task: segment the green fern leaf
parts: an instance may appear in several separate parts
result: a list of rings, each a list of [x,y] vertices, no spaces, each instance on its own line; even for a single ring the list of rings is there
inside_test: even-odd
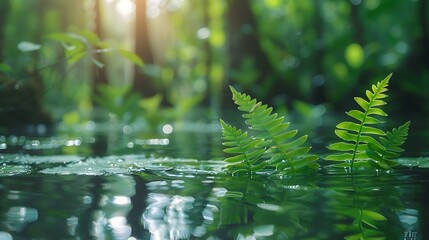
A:
[[[375,148],[384,148],[373,136],[379,136],[383,137],[387,134],[375,126],[384,122],[378,118],[388,116],[380,107],[387,104],[383,99],[387,98],[388,84],[392,74],[389,74],[385,79],[371,86],[371,90],[366,91],[367,100],[360,97],[355,97],[354,99],[361,108],[361,110],[352,110],[346,113],[347,115],[357,121],[355,122],[342,122],[337,125],[335,133],[342,141],[329,145],[328,148],[330,150],[340,152],[335,154],[330,155],[325,158],[326,160],[341,161],[346,162],[350,161],[350,166],[352,170],[355,162],[363,162],[358,165],[366,165],[373,155],[369,156],[367,153],[368,143]]]
[[[263,157],[267,159],[268,163],[272,166],[276,167],[277,171],[282,173],[295,172],[309,168],[313,169],[319,167],[315,162],[318,158],[317,156],[308,154],[310,147],[303,146],[307,139],[307,135],[296,137],[298,132],[296,129],[288,130],[290,123],[288,122],[284,122],[284,117],[279,117],[277,113],[273,113],[273,109],[243,93],[239,92],[232,87],[230,87],[233,97],[234,102],[238,105],[238,109],[244,112],[243,116],[248,127],[256,133],[255,139],[264,140],[263,144],[267,149]]]
[[[262,169],[267,163],[261,160],[261,156],[265,151],[265,147],[263,147],[265,141],[261,139],[257,139],[248,137],[248,133],[234,127],[226,123],[221,119],[220,121],[222,130],[223,140],[224,140],[223,144],[226,148],[223,151],[230,154],[234,154],[234,156],[227,158],[223,161],[227,163],[225,167],[225,171],[235,174],[242,172],[250,174],[255,171]]]
[[[407,138],[410,122],[410,120],[396,129],[395,127],[391,132],[386,132],[386,137],[380,137],[381,146],[371,143],[368,144],[368,148],[366,150],[367,155],[373,159],[371,162],[373,164],[378,168],[389,169],[394,166],[399,164],[391,159],[399,158],[401,152],[405,151],[401,147]]]

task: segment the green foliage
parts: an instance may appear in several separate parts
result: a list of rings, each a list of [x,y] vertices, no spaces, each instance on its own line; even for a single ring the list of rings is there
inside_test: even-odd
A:
[[[160,106],[162,101],[162,94],[158,94],[151,97],[144,98],[140,99],[138,103],[139,107],[144,111],[140,114],[142,114],[147,124],[151,130],[155,129],[161,122],[160,121],[164,119],[165,119],[165,115],[164,111],[162,111]]]
[[[243,131],[232,126],[221,120],[222,131],[226,153],[234,155],[224,160],[227,164],[225,168],[228,172],[237,173],[245,172],[249,174],[270,169],[282,174],[294,173],[307,169],[318,169],[316,161],[319,156],[309,154],[310,147],[303,146],[307,139],[307,135],[297,136],[298,130],[289,128],[290,123],[284,121],[284,117],[279,117],[277,113],[273,113],[273,109],[245,94],[239,92],[230,86],[234,101],[240,111],[244,112],[243,117],[248,128],[254,135],[250,137],[247,131]],[[393,159],[399,157],[400,153],[404,151],[401,147],[407,138],[410,122],[407,122],[398,128],[386,133],[377,126],[385,122],[379,118],[388,116],[381,108],[386,102],[389,81],[392,73],[383,80],[373,85],[370,90],[365,91],[367,99],[359,97],[354,98],[361,109],[345,112],[355,121],[347,121],[339,123],[336,127],[335,134],[342,140],[328,146],[328,149],[335,152],[327,156],[324,160],[337,161],[333,166],[342,167],[350,167],[353,172],[353,166],[362,167],[368,167],[372,166],[381,169],[390,169],[397,164]]]
[[[137,65],[137,66],[144,67],[144,64],[141,58],[133,52],[126,50],[122,49],[118,49],[119,52],[121,56],[128,60]]]
[[[11,67],[7,64],[3,63],[0,63],[0,73],[1,73],[5,74],[10,72],[12,71]]]
[[[94,98],[97,104],[105,109],[110,113],[113,114],[116,119],[125,124],[131,124],[142,120],[149,131],[157,130],[156,128],[170,117],[167,110],[162,108],[161,104],[163,96],[160,93],[151,97],[142,98],[137,92],[133,92],[130,85],[120,86],[116,86],[109,84],[99,85],[97,93]]]
[[[391,159],[397,158],[401,155],[399,154],[404,151],[401,147],[407,138],[410,121],[409,121],[397,128],[398,129],[394,128],[391,132],[386,132],[386,137],[380,137],[381,146],[373,143],[369,143],[366,151],[367,155],[373,159],[372,163],[376,164],[376,167],[385,169],[389,169],[394,166],[399,164]]]
[[[248,137],[248,133],[234,127],[226,123],[222,120],[220,120],[221,125],[222,129],[222,133],[224,141],[223,144],[226,148],[224,150],[226,153],[235,154],[235,156],[227,158],[224,160],[227,164],[225,168],[227,171],[235,173],[246,172],[250,174],[253,172],[260,170],[268,163],[264,161],[261,161],[261,157],[266,150],[264,146],[265,140],[256,138]]]
[[[144,64],[139,56],[132,52],[127,50],[114,48],[107,43],[100,40],[98,36],[94,32],[82,31],[79,33],[66,33],[60,32],[56,33],[52,33],[45,36],[48,39],[59,41],[62,45],[65,51],[67,62],[72,65],[76,63],[86,56],[88,56],[93,64],[100,68],[105,65],[97,59],[96,54],[109,53],[116,51],[124,58],[143,68]],[[34,49],[35,46],[28,44],[26,44],[24,49]]]
[[[388,84],[392,74],[390,74],[383,80],[372,86],[371,90],[366,91],[367,100],[360,97],[353,98],[363,110],[352,110],[346,113],[356,121],[352,122],[341,122],[336,127],[335,133],[342,141],[329,145],[328,149],[339,153],[332,154],[324,158],[327,160],[340,161],[336,166],[349,167],[353,170],[354,165],[365,166],[374,165],[379,168],[385,168],[389,169],[393,164],[390,159],[399,156],[400,148],[407,136],[409,122],[387,134],[382,130],[375,126],[384,123],[379,117],[387,117],[387,115],[380,107],[387,104],[383,99],[387,98]],[[374,136],[380,136],[380,142],[375,139]]]
[[[290,122],[284,122],[284,117],[278,117],[277,113],[272,113],[272,108],[254,99],[247,95],[236,91],[232,86],[231,88],[233,99],[238,106],[239,110],[244,112],[243,117],[249,129],[255,132],[255,136],[248,138],[246,132],[242,132],[233,128],[226,124],[222,124],[223,136],[226,142],[223,144],[230,148],[225,149],[225,152],[235,154],[235,156],[227,159],[230,162],[237,163],[234,167],[235,171],[250,172],[261,169],[265,166],[275,167],[276,171],[282,174],[293,173],[307,169],[315,169],[319,166],[315,162],[318,158],[317,156],[308,154],[310,147],[303,146],[307,139],[307,135],[297,137],[298,130],[294,129],[289,129]],[[252,147],[258,148],[256,150],[249,149]]]
[[[137,94],[130,91],[130,87],[126,86],[122,87],[110,85],[105,84],[98,87],[98,94],[94,96],[94,100],[101,106],[116,116],[117,119],[125,123],[133,123],[140,114],[138,105],[139,105],[140,96]]]

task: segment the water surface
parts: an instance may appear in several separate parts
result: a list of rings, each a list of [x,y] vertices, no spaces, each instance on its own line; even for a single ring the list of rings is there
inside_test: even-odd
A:
[[[351,175],[343,169],[321,169],[317,174],[310,176],[273,176],[263,175],[232,177],[221,172],[223,156],[219,130],[213,125],[204,125],[202,130],[186,127],[171,134],[159,133],[134,133],[125,126],[105,134],[96,131],[59,133],[48,137],[0,136],[3,148],[0,157],[0,239],[345,239],[428,239],[429,214],[428,199],[429,182],[428,159],[424,157],[399,159],[406,166],[389,172],[373,171]]]

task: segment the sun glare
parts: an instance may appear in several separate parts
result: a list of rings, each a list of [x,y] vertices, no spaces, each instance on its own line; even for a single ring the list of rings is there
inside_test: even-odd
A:
[[[136,7],[134,2],[130,0],[119,0],[116,4],[116,8],[119,14],[124,17],[127,17],[131,14],[135,12],[135,9]]]

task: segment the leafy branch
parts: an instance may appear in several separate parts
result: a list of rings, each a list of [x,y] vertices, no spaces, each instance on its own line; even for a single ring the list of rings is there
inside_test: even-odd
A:
[[[367,155],[372,159],[371,163],[378,168],[387,169],[393,168],[391,167],[395,166],[399,164],[391,159],[399,158],[401,152],[405,151],[401,147],[407,138],[409,129],[410,121],[409,121],[397,128],[398,129],[394,128],[391,132],[387,132],[385,137],[380,137],[381,146],[376,144],[370,143],[369,142],[368,147],[366,150]]]
[[[388,116],[380,107],[387,103],[383,100],[389,96],[385,93],[388,91],[388,84],[392,74],[389,74],[385,79],[373,85],[370,90],[366,91],[367,100],[358,96],[354,98],[357,103],[361,108],[361,110],[352,110],[345,113],[356,121],[352,122],[348,121],[339,123],[336,127],[335,133],[342,141],[334,143],[328,146],[328,149],[340,153],[335,153],[325,157],[325,160],[340,161],[336,166],[347,167],[349,166],[352,171],[355,165],[366,167],[372,165],[378,168],[390,169],[394,164],[391,159],[399,156],[400,147],[407,138],[409,122],[387,134],[382,130],[376,126],[385,122],[379,119]],[[375,139],[376,135],[380,138],[380,142]]]
[[[315,155],[308,154],[311,147],[303,146],[307,139],[307,135],[296,137],[298,130],[295,129],[289,130],[290,122],[284,122],[284,117],[278,117],[277,113],[272,113],[273,109],[243,93],[239,92],[230,86],[234,102],[238,105],[238,109],[243,112],[242,117],[244,118],[249,130],[255,132],[255,136],[248,138],[248,133],[238,130],[221,120],[222,129],[225,146],[234,148],[226,148],[224,151],[228,153],[235,154],[235,156],[225,159],[225,162],[234,162],[234,172],[244,172],[253,173],[266,167],[275,168],[277,172],[282,174],[295,173],[307,169],[317,169],[318,165],[315,161],[319,158]],[[226,170],[232,169],[227,165]]]
[[[299,136],[297,129],[290,129],[290,122],[285,122],[283,117],[278,116],[272,108],[253,98],[230,87],[234,102],[243,113],[242,116],[247,126],[247,130],[254,134],[250,136],[248,132],[234,127],[220,119],[224,143],[224,152],[234,155],[223,160],[227,163],[225,167],[226,171],[234,173],[246,173],[251,174],[262,171],[270,170],[280,174],[293,174],[308,169],[316,170],[319,166],[316,162],[319,157],[309,153],[311,147],[304,145],[309,136],[305,135]],[[371,89],[366,91],[366,98],[358,97],[353,98],[360,107],[345,113],[354,120],[341,122],[336,126],[335,133],[341,140],[327,146],[333,153],[325,157],[324,160],[337,162],[332,166],[341,167],[349,167],[352,172],[355,167],[375,167],[381,169],[390,169],[398,163],[393,160],[404,151],[401,147],[407,138],[410,121],[386,133],[378,126],[384,123],[383,119],[389,115],[380,108],[388,103],[386,101],[389,81],[392,73],[383,80],[371,86]]]

